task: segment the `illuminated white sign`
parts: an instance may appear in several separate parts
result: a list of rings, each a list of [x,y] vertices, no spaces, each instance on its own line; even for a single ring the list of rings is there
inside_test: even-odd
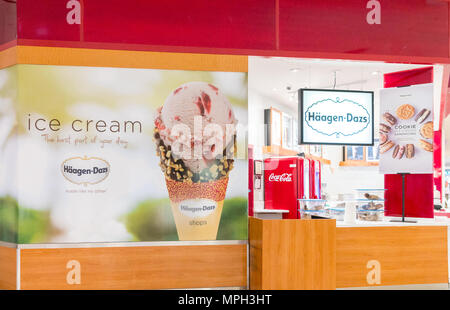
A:
[[[327,144],[350,145],[373,145],[373,92],[329,90],[301,89],[299,92],[299,111],[301,144]]]

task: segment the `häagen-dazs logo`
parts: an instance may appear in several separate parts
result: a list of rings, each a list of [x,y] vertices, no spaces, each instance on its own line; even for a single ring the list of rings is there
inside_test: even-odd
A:
[[[82,184],[86,186],[89,184],[96,184],[101,182],[107,178],[110,172],[110,164],[106,160],[96,157],[89,157],[85,156],[83,157],[75,157],[64,160],[61,166],[61,171],[64,177],[69,181],[75,184]]]
[[[179,204],[179,211],[186,216],[193,218],[203,218],[208,216],[216,210],[217,204],[215,201],[207,199],[191,199],[183,201]]]
[[[329,98],[327,99],[318,101],[309,106],[309,108],[305,111],[303,116],[306,124],[313,130],[323,135],[330,136],[335,135],[336,139],[342,136],[353,136],[365,130],[369,125],[371,121],[369,112],[365,107],[358,103],[347,99],[340,100],[340,97],[335,100]]]

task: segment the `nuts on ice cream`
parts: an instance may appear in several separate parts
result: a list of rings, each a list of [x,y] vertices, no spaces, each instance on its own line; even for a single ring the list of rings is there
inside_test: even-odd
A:
[[[203,82],[189,82],[178,87],[170,94],[158,112],[155,122],[155,128],[154,137],[157,144],[157,152],[161,160],[161,167],[167,178],[177,181],[207,182],[213,180],[217,180],[228,175],[233,166],[233,156],[235,151],[236,127],[237,122],[230,103],[216,86]]]

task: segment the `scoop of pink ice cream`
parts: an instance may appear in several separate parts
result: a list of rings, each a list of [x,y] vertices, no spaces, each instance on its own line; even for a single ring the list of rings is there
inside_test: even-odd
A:
[[[209,162],[217,156],[220,156],[225,148],[233,141],[236,130],[236,120],[231,105],[225,96],[214,85],[203,82],[190,82],[180,86],[171,93],[167,98],[163,106],[158,110],[158,114],[155,120],[155,126],[158,128],[160,136],[166,146],[171,146],[174,154],[181,158],[189,169],[194,172],[198,172],[207,167]]]

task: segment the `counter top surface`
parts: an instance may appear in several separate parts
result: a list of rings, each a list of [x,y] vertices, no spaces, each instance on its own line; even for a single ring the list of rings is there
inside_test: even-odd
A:
[[[289,213],[289,211],[288,210],[276,209],[254,209],[253,213]]]
[[[336,221],[336,227],[386,227],[419,226],[450,226],[450,220],[442,220],[428,219],[430,220],[423,219],[419,219],[416,223],[390,222],[389,220],[379,221],[362,221],[356,220],[355,223],[346,223],[342,221]]]

